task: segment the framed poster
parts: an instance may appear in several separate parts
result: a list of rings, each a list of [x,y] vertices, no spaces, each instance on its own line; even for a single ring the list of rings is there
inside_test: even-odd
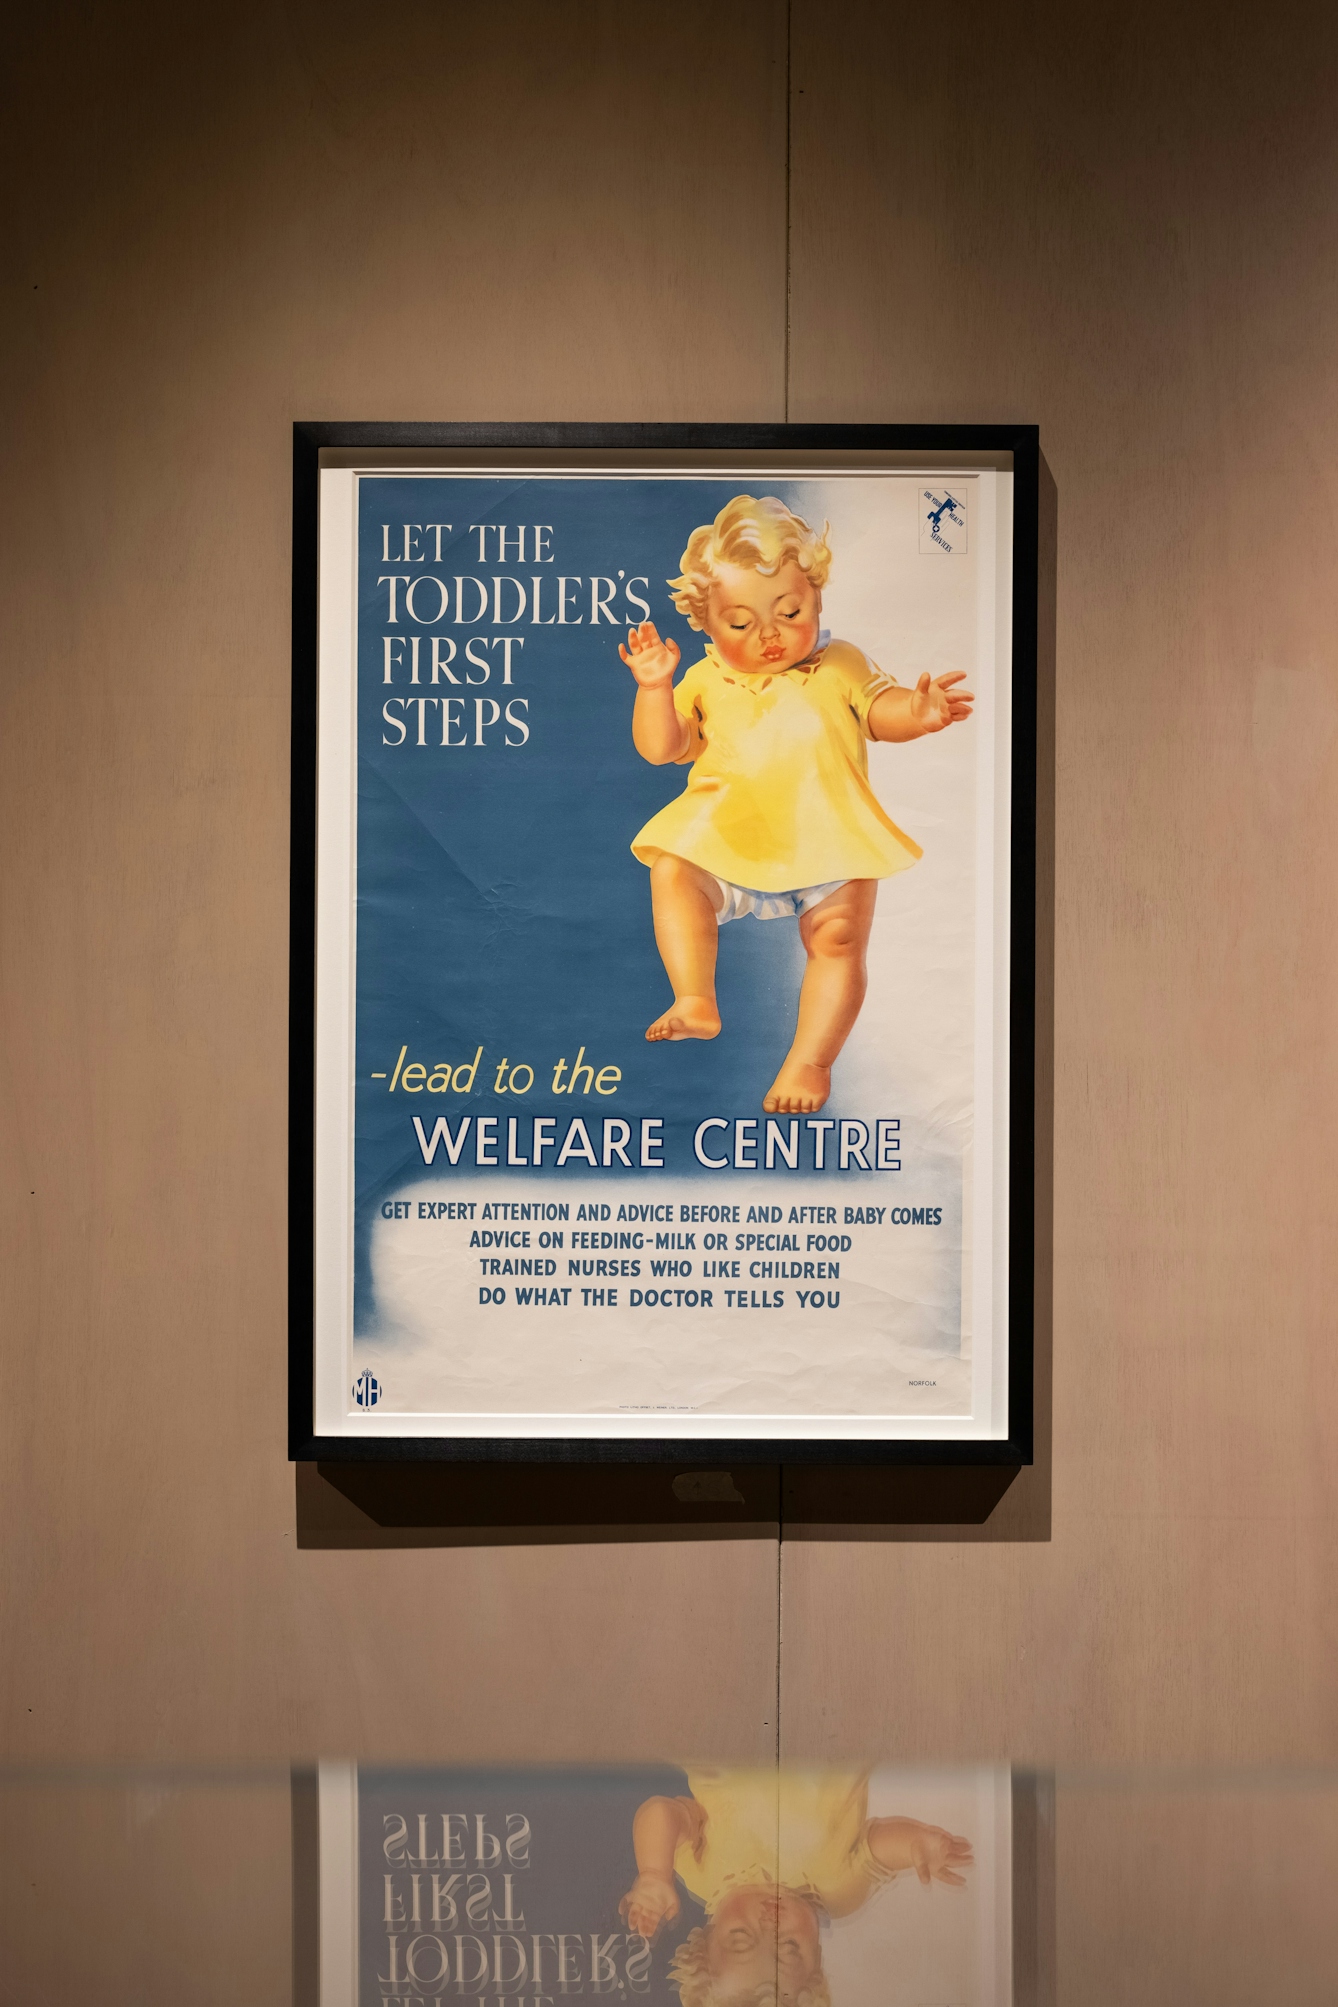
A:
[[[310,2007],[379,2007],[390,1999],[613,1997],[654,2007],[708,2007],[725,2000],[917,2007],[928,2001],[1000,2007],[1039,2000],[1030,1895],[1048,1865],[1028,1810],[1035,1781],[1002,1767],[640,1765],[635,1767],[385,1768],[331,1761],[295,1778],[295,1876],[302,1922],[294,1931],[295,1997]]]
[[[291,1227],[292,1455],[456,1457],[1029,1461],[1031,1423],[1037,433],[1033,428],[305,425],[296,434]]]

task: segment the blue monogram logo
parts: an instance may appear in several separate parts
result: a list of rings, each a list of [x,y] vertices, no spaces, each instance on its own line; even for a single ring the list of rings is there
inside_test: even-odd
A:
[[[381,1397],[382,1389],[380,1382],[369,1370],[364,1369],[358,1376],[353,1385],[352,1391],[354,1399],[359,1408],[366,1409],[375,1406]]]

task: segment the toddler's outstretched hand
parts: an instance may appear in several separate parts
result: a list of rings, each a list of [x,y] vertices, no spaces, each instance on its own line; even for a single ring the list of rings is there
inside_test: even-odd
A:
[[[680,660],[680,649],[672,638],[662,640],[653,621],[647,621],[629,629],[627,646],[619,645],[619,655],[641,687],[650,689],[669,685]]]
[[[921,675],[911,696],[910,708],[912,718],[922,734],[937,732],[955,722],[963,721],[972,715],[973,693],[955,688],[965,679],[965,671],[955,671],[934,679],[926,672]]]
[[[973,1865],[974,1857],[970,1842],[963,1837],[951,1835],[943,1829],[923,1824],[911,1844],[912,1862],[921,1882],[927,1886],[933,1879],[954,1886],[965,1886],[965,1876],[956,1870]]]
[[[881,1865],[897,1873],[912,1867],[925,1886],[935,1880],[951,1886],[964,1886],[966,1876],[960,1871],[975,1865],[971,1842],[966,1838],[908,1817],[889,1817],[870,1821],[869,1844],[874,1857]]]
[[[641,1872],[619,1906],[619,1913],[630,1931],[638,1933],[649,1939],[654,1937],[663,1922],[672,1920],[679,1914],[680,1902],[674,1882]]]

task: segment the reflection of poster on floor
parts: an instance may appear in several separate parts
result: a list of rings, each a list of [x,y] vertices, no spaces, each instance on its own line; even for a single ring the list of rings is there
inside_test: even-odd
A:
[[[725,2007],[726,2002],[770,1999],[779,2007],[1009,2007],[1014,1995],[1012,1793],[1007,1770],[754,1769],[693,1765],[596,1770],[377,1769],[322,1765],[320,1780],[320,2007],[376,2007],[398,1999],[542,2000],[607,1995],[653,2007]]]
[[[716,470],[331,467],[321,471],[315,1286],[317,1435],[981,1439],[1007,1437],[1009,928],[1012,744],[1012,475],[995,467],[808,470],[739,462]]]

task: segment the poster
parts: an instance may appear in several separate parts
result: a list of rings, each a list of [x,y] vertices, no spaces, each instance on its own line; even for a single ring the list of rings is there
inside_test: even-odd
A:
[[[314,1058],[314,1425],[316,1437],[876,1443],[1002,1442],[1009,1437],[1010,985],[1014,887],[1014,475],[995,453],[972,465],[821,455],[546,456],[511,453],[350,455],[319,470],[319,681],[293,723],[317,751]]]
[[[942,2007],[1012,2007],[1016,1962],[1014,1785],[1007,1768],[762,1767],[663,1764],[594,1769],[384,1768],[326,1763],[319,1769],[318,1946],[297,1935],[299,1993],[328,2007],[378,2007],[395,2000],[614,1998],[627,2007],[711,2007],[727,2001],[775,2000],[779,2007]],[[319,1966],[317,1987],[306,1986],[310,1962]]]

